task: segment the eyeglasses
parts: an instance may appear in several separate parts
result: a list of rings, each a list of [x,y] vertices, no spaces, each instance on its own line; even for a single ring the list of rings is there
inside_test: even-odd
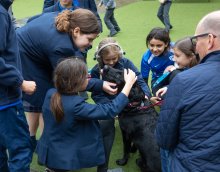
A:
[[[201,34],[194,36],[190,37],[191,42],[193,46],[196,46],[197,42],[197,38],[200,37],[204,37],[209,35],[209,34],[213,35],[214,38],[218,37],[217,36],[213,34],[209,33],[203,33],[205,34]]]

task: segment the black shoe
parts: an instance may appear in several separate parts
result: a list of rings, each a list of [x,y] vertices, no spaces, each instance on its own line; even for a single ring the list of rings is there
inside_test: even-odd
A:
[[[116,31],[119,32],[122,30],[119,28],[115,28]]]
[[[128,157],[124,157],[124,158],[116,160],[116,164],[120,166],[122,166],[126,165],[128,161]]]
[[[171,24],[169,29],[171,30],[173,27]]]

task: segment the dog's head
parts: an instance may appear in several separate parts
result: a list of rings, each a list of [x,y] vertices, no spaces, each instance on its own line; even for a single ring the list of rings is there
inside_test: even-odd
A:
[[[107,65],[105,65],[103,69],[103,80],[118,84],[117,85],[118,91],[118,93],[121,92],[125,84],[124,77],[124,72],[123,70],[119,70],[114,68]],[[136,81],[131,90],[128,99],[129,97],[129,102],[136,102],[141,103],[142,100],[144,100],[145,95],[140,86],[139,86]]]

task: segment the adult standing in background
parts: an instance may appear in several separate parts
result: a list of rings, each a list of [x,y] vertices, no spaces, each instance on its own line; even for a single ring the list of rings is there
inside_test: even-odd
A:
[[[106,10],[104,18],[104,21],[106,25],[110,32],[108,36],[111,37],[115,35],[121,30],[114,16],[114,11],[116,7],[116,3],[115,0],[101,0],[99,4],[100,7],[104,4]]]
[[[192,68],[178,74],[173,80],[170,85],[163,105],[160,114],[156,130],[156,135],[159,146],[170,151],[170,163],[169,167],[171,172],[182,171],[220,171],[220,124],[220,95],[219,91],[220,85],[220,76],[219,78],[220,69],[220,11],[216,11],[206,15],[202,18],[197,26],[195,33],[195,36],[191,37],[191,41],[200,57],[200,63]]]
[[[170,22],[170,19],[169,14],[170,8],[172,4],[172,0],[159,0],[160,4],[160,7],[159,7],[157,15],[158,17],[164,25],[167,32],[169,32],[173,27]]]
[[[32,154],[31,149],[32,147],[29,134],[28,127],[23,108],[22,103],[22,90],[28,94],[32,94],[35,90],[36,86],[35,82],[31,81],[25,81],[21,74],[21,65],[18,46],[14,27],[10,16],[8,12],[9,7],[14,2],[11,0],[1,0],[0,3],[0,172],[28,172],[30,171],[29,167],[32,159]]]

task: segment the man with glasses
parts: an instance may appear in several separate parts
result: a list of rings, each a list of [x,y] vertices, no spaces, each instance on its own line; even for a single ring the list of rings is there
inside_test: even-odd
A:
[[[220,32],[220,11],[215,11],[204,16],[196,27],[195,36],[191,37],[191,41],[200,57],[200,64],[177,75],[169,86],[163,106],[162,106],[156,130],[157,143],[163,148],[169,150],[169,167],[168,171],[220,171],[220,91],[219,93],[220,85]]]

